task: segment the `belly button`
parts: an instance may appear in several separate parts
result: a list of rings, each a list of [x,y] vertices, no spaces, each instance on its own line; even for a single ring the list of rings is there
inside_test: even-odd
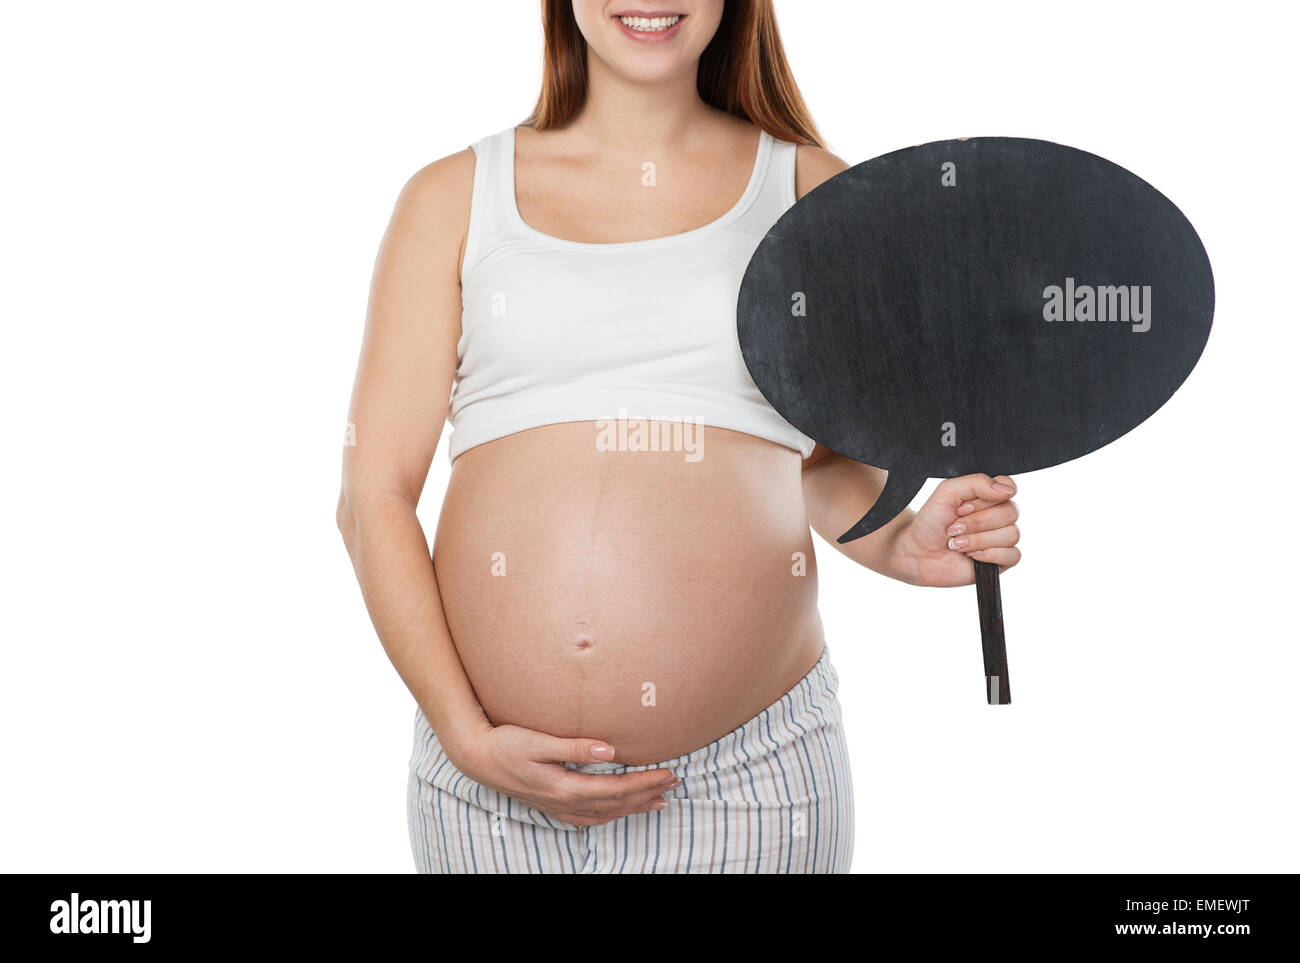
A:
[[[583,653],[593,647],[595,641],[594,634],[591,624],[584,619],[568,625],[565,633],[565,637],[569,645],[574,649]]]

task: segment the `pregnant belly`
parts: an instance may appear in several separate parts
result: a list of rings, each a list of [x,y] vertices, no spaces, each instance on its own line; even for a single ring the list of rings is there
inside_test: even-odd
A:
[[[822,629],[816,606],[816,563],[803,505],[798,452],[720,427],[703,429],[702,457],[693,461],[681,452],[599,451],[594,423],[568,423],[532,429],[470,449],[455,461],[435,537],[433,559],[450,633],[480,702],[492,723],[518,725],[560,736],[603,738],[616,748],[616,761],[633,764],[663,761],[709,744],[776,701],[813,667],[822,649]]]

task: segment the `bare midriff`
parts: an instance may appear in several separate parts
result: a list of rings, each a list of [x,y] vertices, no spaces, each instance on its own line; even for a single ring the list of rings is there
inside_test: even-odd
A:
[[[616,748],[616,761],[634,765],[665,761],[710,744],[775,703],[813,668],[823,650],[814,553],[803,502],[800,453],[778,444],[727,429],[696,426],[697,451],[600,450],[596,422],[572,422],[533,428],[471,448],[455,460],[436,532],[433,559],[448,627],[476,695],[493,725],[513,724],[559,736],[604,739]]]

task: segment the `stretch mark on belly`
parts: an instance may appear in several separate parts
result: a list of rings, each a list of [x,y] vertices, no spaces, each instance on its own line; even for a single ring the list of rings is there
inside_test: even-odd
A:
[[[597,538],[601,529],[601,514],[607,491],[607,487],[611,482],[615,467],[615,462],[607,452],[601,473],[596,482],[596,491],[592,509],[591,534],[589,549],[594,550]]]

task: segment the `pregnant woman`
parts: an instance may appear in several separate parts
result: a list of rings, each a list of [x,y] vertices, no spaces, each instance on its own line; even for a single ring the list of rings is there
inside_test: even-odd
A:
[[[1012,479],[975,475],[943,480],[923,507],[846,546],[833,543],[879,495],[886,473],[815,446],[764,402],[739,356],[735,311],[741,275],[759,240],[795,199],[848,166],[823,148],[784,61],[770,0],[676,0],[672,11],[635,9],[624,0],[544,1],[545,85],[531,117],[417,171],[400,194],[378,256],[351,410],[355,443],[346,448],[338,521],[381,644],[416,701],[406,815],[418,872],[847,872],[854,838],[852,783],[833,668],[819,618],[812,528],[865,568],[915,585],[971,585],[974,556],[1008,569],[1020,559]],[[415,510],[446,419],[452,467],[431,554]]]

